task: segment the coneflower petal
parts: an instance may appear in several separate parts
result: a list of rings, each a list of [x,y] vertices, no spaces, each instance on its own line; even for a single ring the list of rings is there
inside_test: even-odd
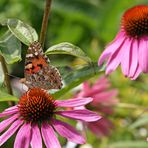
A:
[[[22,126],[19,130],[16,136],[14,144],[14,148],[29,148],[29,146],[31,138],[31,125],[28,123],[26,123],[23,125]]]
[[[42,148],[42,140],[39,127],[38,128],[38,124],[37,126],[36,124],[32,126],[32,132],[31,145],[32,148]]]
[[[43,124],[42,122],[41,130],[44,141],[45,144],[47,148],[61,148],[60,144],[57,138],[53,129],[48,123],[44,122]]]
[[[7,131],[0,136],[0,146],[8,140],[16,131],[22,124],[24,122],[21,120],[16,120],[10,127]]]
[[[70,141],[80,144],[84,144],[85,143],[85,139],[70,125],[64,122],[57,120],[53,119],[55,120],[52,120],[53,126],[60,135],[66,138]]]
[[[6,119],[0,123],[0,132],[1,132],[9,125],[19,117],[19,116],[20,115],[16,114],[12,116],[7,119]]]

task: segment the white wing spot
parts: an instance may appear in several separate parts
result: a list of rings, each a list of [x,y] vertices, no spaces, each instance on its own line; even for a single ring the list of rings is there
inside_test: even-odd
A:
[[[37,56],[38,54],[38,52],[33,53]]]
[[[27,54],[26,56],[27,58],[32,57],[33,57],[33,54]]]

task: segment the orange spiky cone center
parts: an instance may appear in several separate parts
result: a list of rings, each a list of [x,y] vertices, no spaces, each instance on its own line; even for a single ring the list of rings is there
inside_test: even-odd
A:
[[[127,35],[131,37],[138,38],[145,35],[148,35],[148,6],[140,5],[141,6],[136,6],[126,11],[123,16],[122,21],[122,27],[125,31]]]
[[[44,90],[39,88],[33,88],[26,92],[21,98],[18,105],[19,111],[21,116],[25,121],[30,122],[43,122],[41,121],[49,120],[53,115],[56,108],[55,101],[54,103],[53,97]]]

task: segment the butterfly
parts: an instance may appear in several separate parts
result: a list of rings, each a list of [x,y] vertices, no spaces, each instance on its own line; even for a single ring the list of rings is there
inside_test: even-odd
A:
[[[21,79],[22,84],[23,83],[29,88],[39,87],[46,90],[53,89],[60,89],[62,86],[61,77],[59,72],[57,68],[51,65],[49,60],[47,56],[43,53],[43,50],[40,43],[37,41],[33,42],[33,44],[32,42],[27,51],[26,57],[25,64],[24,74],[25,78]]]

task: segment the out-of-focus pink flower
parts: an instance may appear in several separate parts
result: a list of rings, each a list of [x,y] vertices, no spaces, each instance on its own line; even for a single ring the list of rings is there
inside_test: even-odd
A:
[[[136,6],[126,11],[122,17],[121,28],[119,32],[112,43],[109,44],[103,52],[99,59],[98,63],[99,67],[105,60],[107,60],[106,69],[106,74],[110,74],[113,71],[120,65],[123,73],[125,76],[130,78],[133,80],[137,78],[141,72],[146,73],[148,73],[148,6],[142,5],[138,6]]]
[[[33,88],[26,92],[21,98],[18,105],[9,108],[0,113],[0,117],[10,116],[0,123],[0,133],[4,131],[8,127],[9,127],[0,137],[0,147],[4,143],[18,130],[15,140],[14,144],[14,148],[29,148],[29,144],[34,148],[42,148],[42,138],[47,148],[61,148],[60,144],[55,134],[55,131],[60,135],[66,138],[70,141],[80,144],[85,143],[85,139],[70,125],[64,122],[57,119],[56,118],[57,115],[68,118],[76,120],[80,120],[84,122],[92,122],[102,118],[95,113],[86,109],[78,110],[65,111],[60,107],[76,107],[88,104],[92,101],[92,98],[88,97],[84,99],[79,97],[69,100],[54,100],[53,97],[44,90],[39,88]]]
[[[118,91],[115,89],[109,89],[111,84],[110,84],[109,80],[105,77],[102,77],[96,81],[96,83],[91,86],[88,82],[84,82],[82,86],[82,90],[77,94],[76,93],[76,97],[84,97],[85,100],[85,97],[92,97],[93,99],[94,100],[85,107],[87,108],[93,110],[99,113],[102,117],[100,120],[85,124],[92,132],[98,136],[108,136],[113,128],[114,127],[112,122],[107,117],[113,113],[113,106],[118,103],[118,101],[117,97]],[[84,107],[78,107],[83,109]]]

